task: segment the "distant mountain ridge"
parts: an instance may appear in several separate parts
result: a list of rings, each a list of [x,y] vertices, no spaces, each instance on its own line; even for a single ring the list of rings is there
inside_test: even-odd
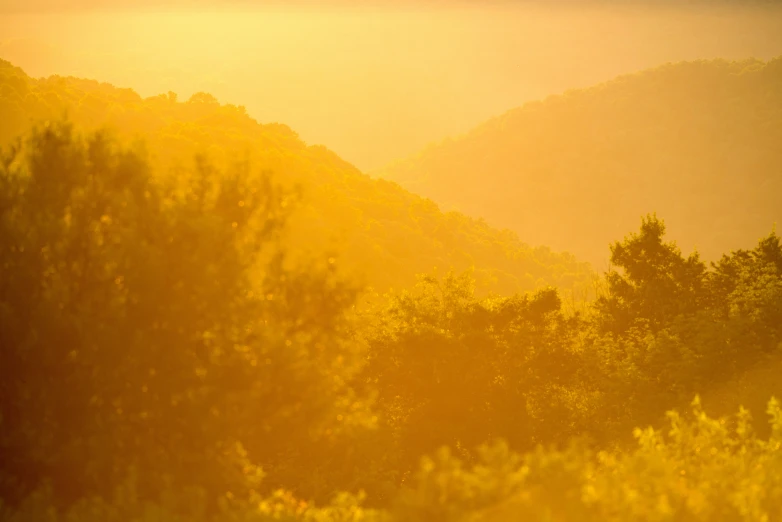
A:
[[[511,232],[491,228],[483,222],[458,213],[442,213],[435,204],[384,180],[373,180],[323,146],[307,146],[290,128],[281,124],[260,124],[248,116],[243,107],[220,104],[212,95],[199,93],[182,103],[173,92],[144,99],[135,92],[92,80],[58,77],[34,79],[10,63],[0,59],[0,145],[4,145],[37,123],[60,118],[65,114],[80,128],[90,129],[107,126],[126,140],[141,139],[155,166],[164,172],[192,162],[196,153],[203,153],[218,166],[247,158],[254,168],[272,171],[279,182],[300,188],[303,195],[287,231],[293,248],[332,260],[350,276],[357,277],[379,292],[415,284],[417,274],[439,271],[474,269],[482,291],[505,293],[530,290],[549,285],[570,288],[590,280],[591,269],[568,253],[556,253],[545,247],[530,247]]]
[[[682,62],[619,77],[607,83],[530,103],[490,120],[465,135],[431,146],[418,155],[375,172],[448,208],[484,217],[492,225],[510,228],[532,243],[544,241],[554,248],[565,248],[603,268],[607,257],[605,244],[633,227],[640,215],[655,211],[670,224],[671,235],[687,251],[695,247],[709,259],[731,249],[750,246],[782,219],[782,57],[765,62],[759,60]]]

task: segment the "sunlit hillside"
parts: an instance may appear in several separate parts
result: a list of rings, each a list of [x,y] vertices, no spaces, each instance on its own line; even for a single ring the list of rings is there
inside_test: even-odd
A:
[[[773,225],[782,215],[782,63],[780,6],[752,0],[530,2],[454,0],[296,0],[257,5],[255,0],[74,0],[0,1],[0,58],[0,97],[0,522],[778,522],[782,515],[782,239]],[[503,114],[405,160],[405,148],[483,121],[490,114]],[[380,173],[362,172],[365,164],[401,157]],[[531,92],[542,101],[521,105]]]
[[[696,249],[711,261],[727,249],[748,246],[775,224],[782,223],[782,106],[782,60],[705,61],[670,64],[619,78],[588,89],[572,91],[514,109],[479,126],[464,136],[447,140],[377,173],[448,208],[485,217],[490,224],[513,229],[527,240],[569,250],[605,270],[607,258],[603,245],[635,223],[639,213],[659,212],[673,228],[672,236],[686,252]]]
[[[303,194],[288,233],[297,250],[324,258],[335,257],[344,272],[382,293],[392,287],[400,288],[414,283],[416,274],[438,270],[464,270],[473,266],[482,291],[515,292],[551,285],[571,289],[589,281],[590,269],[567,254],[554,253],[544,246],[530,247],[511,232],[490,228],[485,223],[458,213],[442,213],[433,203],[403,190],[394,183],[369,178],[322,146],[306,146],[289,127],[279,124],[259,124],[241,107],[220,104],[213,96],[201,92],[182,102],[172,93],[143,99],[136,92],[89,80],[55,77],[35,80],[7,62],[0,62],[0,110],[5,115],[0,124],[0,139],[4,144],[26,131],[35,122],[60,119],[65,116],[86,129],[108,126],[129,140],[142,139],[154,162],[165,170],[192,163],[195,153],[204,154],[218,166],[225,166],[235,160],[248,160],[258,169],[272,171],[280,182],[300,188]]]

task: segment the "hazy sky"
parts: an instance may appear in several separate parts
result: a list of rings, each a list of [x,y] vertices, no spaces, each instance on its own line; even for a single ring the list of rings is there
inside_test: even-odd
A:
[[[376,168],[450,135],[463,133],[482,121],[529,100],[606,80],[616,75],[672,61],[705,58],[769,58],[782,54],[782,11],[777,8],[651,7],[604,6],[575,7],[569,2],[546,8],[532,2],[502,2],[493,6],[448,2],[406,3],[404,7],[341,7],[305,0],[300,7],[177,9],[171,0],[165,9],[97,9],[73,9],[74,5],[108,4],[101,0],[83,1],[0,0],[0,56],[20,66],[33,76],[56,74],[93,78],[134,89],[146,96],[174,90],[185,99],[198,90],[212,92],[220,101],[242,105],[261,122],[286,122],[309,143],[322,143],[365,170]],[[62,7],[54,11],[44,5]],[[161,3],[147,0],[147,6]]]

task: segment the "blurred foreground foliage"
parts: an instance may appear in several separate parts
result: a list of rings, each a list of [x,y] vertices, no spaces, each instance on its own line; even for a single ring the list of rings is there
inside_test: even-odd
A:
[[[402,488],[388,509],[364,508],[364,495],[337,494],[330,504],[319,507],[297,499],[290,493],[280,489],[266,496],[254,495],[239,502],[229,493],[220,499],[217,511],[207,515],[201,495],[183,496],[181,492],[161,491],[159,501],[142,500],[137,491],[138,478],[133,474],[107,498],[87,497],[59,512],[50,488],[45,486],[29,495],[14,510],[0,505],[0,515],[5,521],[164,522],[182,521],[239,522],[284,521],[330,522],[456,521],[497,522],[518,520],[617,521],[635,520],[674,521],[776,521],[782,514],[782,412],[776,400],[768,402],[770,436],[762,439],[752,431],[749,411],[742,409],[735,415],[718,419],[707,416],[697,397],[688,416],[669,411],[667,430],[635,429],[636,447],[620,452],[603,451],[595,452],[576,444],[563,449],[542,449],[522,455],[511,451],[505,442],[499,441],[479,446],[474,463],[466,463],[446,447],[423,459],[411,484]]]

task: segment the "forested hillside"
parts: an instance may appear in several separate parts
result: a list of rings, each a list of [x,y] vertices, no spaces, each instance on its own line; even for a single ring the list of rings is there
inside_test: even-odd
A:
[[[588,89],[573,91],[520,107],[489,121],[465,135],[432,146],[415,157],[396,163],[377,173],[445,207],[484,217],[492,225],[510,228],[526,240],[569,251],[605,269],[607,258],[601,247],[637,221],[638,213],[659,212],[675,230],[673,236],[686,251],[696,247],[705,258],[714,259],[729,248],[747,247],[782,217],[782,57],[766,62],[749,60],[739,62],[705,61],[670,64],[617,79]]]
[[[75,79],[33,80],[6,64],[2,84],[5,146],[0,161],[0,520],[14,522],[501,522],[505,520],[771,522],[782,517],[782,411],[775,397],[782,397],[782,244],[770,225],[745,248],[728,248],[712,264],[670,240],[679,230],[654,213],[640,216],[603,246],[612,268],[595,280],[593,300],[578,302],[568,287],[588,273],[570,256],[524,246],[517,238],[459,214],[447,214],[389,182],[370,180],[322,147],[306,147],[286,126],[257,124],[236,107],[221,106],[205,93],[181,104],[171,95],[144,100],[129,91]],[[93,130],[107,122],[115,131]],[[65,108],[71,120],[56,117]]]
[[[33,131],[0,161],[0,392],[0,519],[14,521],[348,521],[514,520],[525,517],[571,520],[772,520],[780,514],[782,414],[776,401],[769,402],[770,425],[761,416],[769,397],[782,395],[782,245],[776,233],[767,234],[753,249],[732,251],[711,267],[666,240],[664,223],[653,215],[642,219],[641,229],[610,246],[612,266],[597,301],[577,312],[567,309],[555,288],[524,295],[478,297],[470,274],[423,277],[417,286],[391,295],[383,309],[358,315],[353,311],[362,291],[330,263],[290,266],[284,232],[295,210],[285,204],[291,193],[271,175],[248,162],[223,171],[201,162],[161,177],[139,151],[124,147],[103,133],[81,135],[66,124],[53,124]],[[693,417],[669,413],[670,429],[664,430],[664,411],[684,408],[700,393]]]
[[[210,94],[202,93],[180,102],[174,93],[143,99],[130,89],[122,89],[90,80],[55,77],[34,80],[7,62],[0,61],[0,141],[5,144],[38,122],[68,118],[81,128],[90,129],[107,126],[126,140],[141,139],[161,176],[190,165],[196,153],[218,168],[237,161],[251,161],[258,169],[273,171],[279,183],[300,189],[301,197],[291,196],[290,203],[298,205],[287,232],[294,249],[327,258],[335,256],[339,269],[366,282],[380,292],[413,284],[417,273],[474,267],[483,291],[510,292],[529,290],[551,284],[571,289],[589,280],[590,268],[568,254],[551,252],[547,246],[531,247],[513,233],[489,227],[483,222],[458,213],[443,213],[431,202],[403,190],[396,184],[369,178],[322,146],[306,146],[291,129],[281,124],[258,124],[240,107],[219,104]]]

